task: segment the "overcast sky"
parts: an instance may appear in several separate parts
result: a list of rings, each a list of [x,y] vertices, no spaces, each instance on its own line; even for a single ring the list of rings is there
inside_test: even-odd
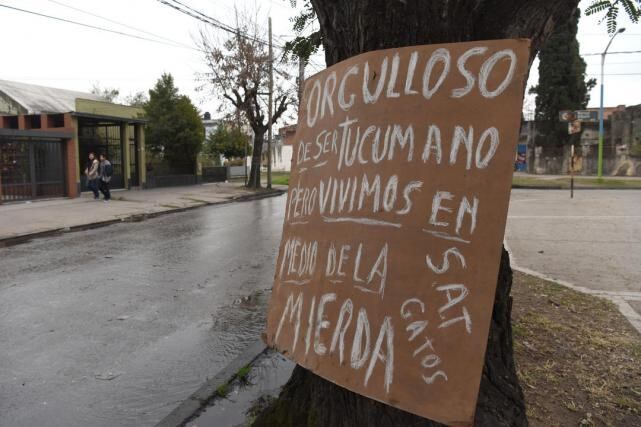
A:
[[[2,49],[0,57],[0,79],[17,81],[83,91],[88,91],[95,82],[104,87],[118,88],[123,96],[151,88],[162,72],[172,73],[181,92],[187,94],[202,111],[211,111],[214,116],[217,103],[210,96],[196,91],[195,73],[205,71],[201,53],[188,47],[195,46],[194,39],[205,24],[153,0],[0,0],[0,5],[7,5],[157,40],[162,37],[162,44],[78,26],[0,7],[0,37]],[[260,17],[272,16],[276,44],[292,38],[290,18],[297,13],[289,6],[289,0],[179,0],[195,9],[229,24],[233,23],[234,4],[246,9],[260,8]],[[606,76],[605,105],[610,106],[621,104],[632,105],[641,103],[641,53],[628,54],[608,54],[606,64]],[[597,17],[582,17],[578,33],[582,54],[600,52],[606,47],[609,38],[604,25],[599,25]],[[609,52],[641,50],[641,25],[631,23],[623,16],[620,25],[626,27],[626,32],[617,36]],[[599,77],[600,55],[585,56],[589,77]],[[322,54],[313,58],[308,74],[318,72],[324,63]],[[591,93],[590,106],[599,106],[598,86]],[[537,82],[536,62],[531,71],[529,86]],[[112,20],[109,21],[71,9],[76,8]],[[523,109],[533,109],[533,102],[530,96]],[[583,9],[590,2],[585,0],[581,4]],[[137,28],[132,29],[117,23]]]

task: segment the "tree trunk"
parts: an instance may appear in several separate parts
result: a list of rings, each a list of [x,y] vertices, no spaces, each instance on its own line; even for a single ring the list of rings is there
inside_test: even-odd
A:
[[[448,0],[430,1],[410,0],[400,1],[378,0],[310,0],[319,20],[328,66],[358,54],[373,50],[427,44],[511,38],[531,38],[530,64],[557,21],[571,18],[579,0]],[[372,400],[347,390],[297,366],[278,399],[255,421],[255,426],[434,426],[439,424]],[[524,426],[528,424],[525,409],[524,397],[517,378],[513,357],[510,292],[512,283],[512,273],[507,252],[503,249],[490,329],[474,424],[485,426]]]
[[[250,173],[248,182],[246,187],[256,189],[261,188],[261,180],[260,171],[261,165],[262,149],[264,141],[264,132],[262,133],[259,131],[254,131],[254,141],[252,155],[252,159]]]

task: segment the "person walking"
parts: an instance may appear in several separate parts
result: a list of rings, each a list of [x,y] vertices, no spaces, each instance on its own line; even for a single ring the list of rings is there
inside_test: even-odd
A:
[[[87,166],[84,172],[86,176],[87,186],[93,193],[95,201],[99,199],[99,177],[98,172],[99,166],[99,162],[93,152],[89,152]]]
[[[109,161],[104,153],[101,153],[99,157],[100,158],[99,169],[99,178],[100,192],[103,194],[105,202],[110,201],[111,197],[109,186],[110,181],[113,173],[113,169],[112,165]]]

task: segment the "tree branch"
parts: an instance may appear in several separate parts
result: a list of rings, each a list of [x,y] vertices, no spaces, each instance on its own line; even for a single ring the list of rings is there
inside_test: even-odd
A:
[[[288,94],[284,94],[278,97],[277,97],[276,101],[277,107],[273,115],[272,119],[272,123],[274,123],[284,114],[291,102],[291,101],[287,95]]]

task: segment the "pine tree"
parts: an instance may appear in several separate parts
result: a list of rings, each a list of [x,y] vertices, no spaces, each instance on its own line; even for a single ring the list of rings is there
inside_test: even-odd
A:
[[[572,139],[568,133],[568,127],[567,123],[559,121],[559,111],[566,110],[577,110],[585,108],[589,100],[589,91],[596,83],[595,79],[586,80],[586,64],[579,54],[579,44],[576,38],[581,10],[577,8],[571,19],[559,23],[549,38],[542,47],[539,53],[539,84],[529,90],[536,95],[536,111],[537,129],[539,133],[536,143],[552,150],[558,150],[564,145],[570,143]]]

